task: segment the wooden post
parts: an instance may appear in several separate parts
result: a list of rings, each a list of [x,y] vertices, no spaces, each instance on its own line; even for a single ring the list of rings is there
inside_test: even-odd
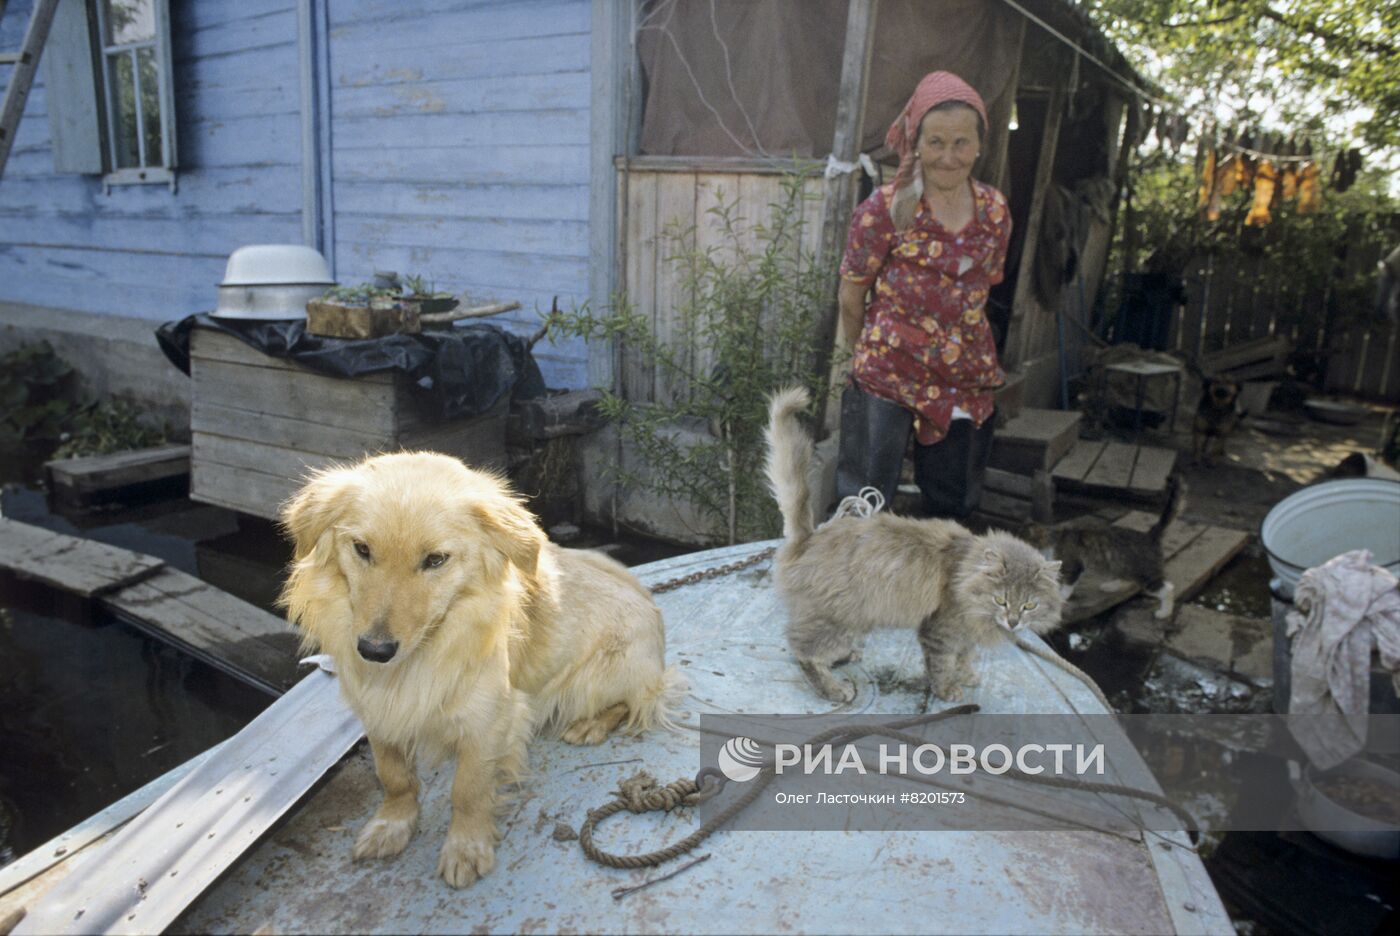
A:
[[[614,158],[631,155],[635,116],[639,111],[635,61],[635,37],[632,30],[634,0],[592,0],[590,113],[594,124],[590,148],[589,244],[592,261],[589,270],[589,299],[596,312],[610,305],[619,283],[619,226],[625,227],[620,208],[626,196],[625,186],[620,186]],[[617,360],[617,348],[598,343],[588,349],[589,385],[614,389],[620,372]]]
[[[1046,200],[1050,186],[1065,102],[1065,91],[1062,85],[1056,84],[1052,91],[1048,102],[1023,248],[1017,274],[1010,325],[1006,345],[1008,356],[1007,365],[1014,367],[1026,361],[1030,348],[1031,327],[1027,320],[1030,313],[1029,302],[1038,244]]]
[[[1019,85],[1020,66],[1027,21],[1024,17],[1019,17],[1020,25],[1016,42],[1015,63],[1003,97],[1009,97],[1009,106],[990,106],[989,119],[992,125],[986,128],[986,139],[982,158],[977,170],[976,177],[998,189],[1009,198],[1009,150],[1010,118],[1016,111],[1016,98]],[[999,98],[996,105],[1003,105],[1003,101]]]
[[[855,162],[859,153],[878,0],[850,0],[832,149],[833,157],[844,162]],[[815,338],[814,373],[823,374],[830,370],[839,315],[835,266],[839,262],[853,206],[853,196],[856,189],[857,171],[837,174],[826,181],[819,259],[823,269],[832,268],[828,286],[829,303],[822,309]],[[824,424],[826,401],[825,396],[818,401],[817,425]]]

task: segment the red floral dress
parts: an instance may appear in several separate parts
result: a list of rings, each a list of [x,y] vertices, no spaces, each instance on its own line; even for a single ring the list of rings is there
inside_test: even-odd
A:
[[[918,442],[928,446],[945,437],[956,406],[968,413],[979,427],[993,413],[994,391],[1005,382],[984,308],[990,287],[1001,282],[1012,220],[1004,195],[992,187],[972,179],[974,211],[972,220],[961,230],[953,233],[937,221],[921,199],[912,226],[902,234],[895,229],[889,208],[893,185],[881,186],[855,210],[840,271],[842,279],[875,287],[854,352],[852,374],[861,390],[914,410]]]

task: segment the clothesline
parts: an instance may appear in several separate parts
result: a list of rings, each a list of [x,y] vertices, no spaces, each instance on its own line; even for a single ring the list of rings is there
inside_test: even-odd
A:
[[[1002,1],[1026,18],[1075,51],[1076,55],[1081,56],[1096,64],[1113,80],[1120,84],[1136,97],[1161,109],[1181,113],[1183,109],[1176,103],[1159,97],[1120,75],[1101,60],[1014,0]],[[1209,144],[1216,148],[1226,148],[1238,153],[1277,163],[1288,162],[1320,162],[1333,151],[1329,150],[1309,155],[1289,155],[1264,152],[1223,140],[1214,140]]]

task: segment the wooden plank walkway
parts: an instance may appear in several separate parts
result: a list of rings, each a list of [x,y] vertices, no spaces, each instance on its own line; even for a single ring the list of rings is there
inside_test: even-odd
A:
[[[134,486],[172,480],[189,475],[191,446],[171,444],[151,448],[96,456],[53,460],[45,463],[44,468],[50,490],[77,502],[83,502],[102,494]]]
[[[1053,466],[1052,475],[1057,488],[1066,492],[1131,498],[1139,500],[1159,500],[1165,493],[1167,480],[1173,470],[1178,454],[1175,450],[1108,441],[1081,440],[1077,441],[1072,449]]]
[[[297,637],[286,621],[278,617],[166,565],[159,559],[89,540],[53,532],[0,517],[0,569],[98,601],[103,607],[139,628],[232,675],[273,695],[281,694],[297,680]]]
[[[1251,536],[1247,532],[1178,520],[1164,530],[1162,546],[1166,562],[1166,579],[1173,584],[1175,602],[1183,603],[1191,599],[1233,558],[1246,546]],[[1064,610],[1063,621],[1069,624],[1093,618],[1140,593],[1140,587],[1134,584],[1120,591],[1104,592],[1098,584],[1109,577],[1087,572]],[[1121,518],[1114,525],[1146,532],[1157,521],[1157,515],[1135,510]]]
[[[138,582],[154,574],[165,565],[162,560],[93,541],[56,533],[31,525],[0,517],[0,566],[23,578],[32,580],[89,598]]]

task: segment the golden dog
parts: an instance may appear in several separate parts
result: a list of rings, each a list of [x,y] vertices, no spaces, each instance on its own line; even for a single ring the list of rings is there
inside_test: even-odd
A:
[[[389,857],[405,849],[419,818],[415,757],[456,759],[450,828],[439,859],[439,873],[452,887],[464,887],[494,868],[496,789],[524,771],[527,739],[537,728],[553,728],[569,743],[596,744],[619,726],[632,732],[667,723],[668,702],[684,687],[676,669],[664,666],[664,632],[660,613],[646,590],[624,567],[602,554],[555,547],[504,482],[438,453],[398,453],[320,472],[283,508],[282,524],[294,541],[294,564],[280,599],[309,649],[319,649],[333,658],[347,703],[363,721],[386,798],[355,841],[354,858]]]

